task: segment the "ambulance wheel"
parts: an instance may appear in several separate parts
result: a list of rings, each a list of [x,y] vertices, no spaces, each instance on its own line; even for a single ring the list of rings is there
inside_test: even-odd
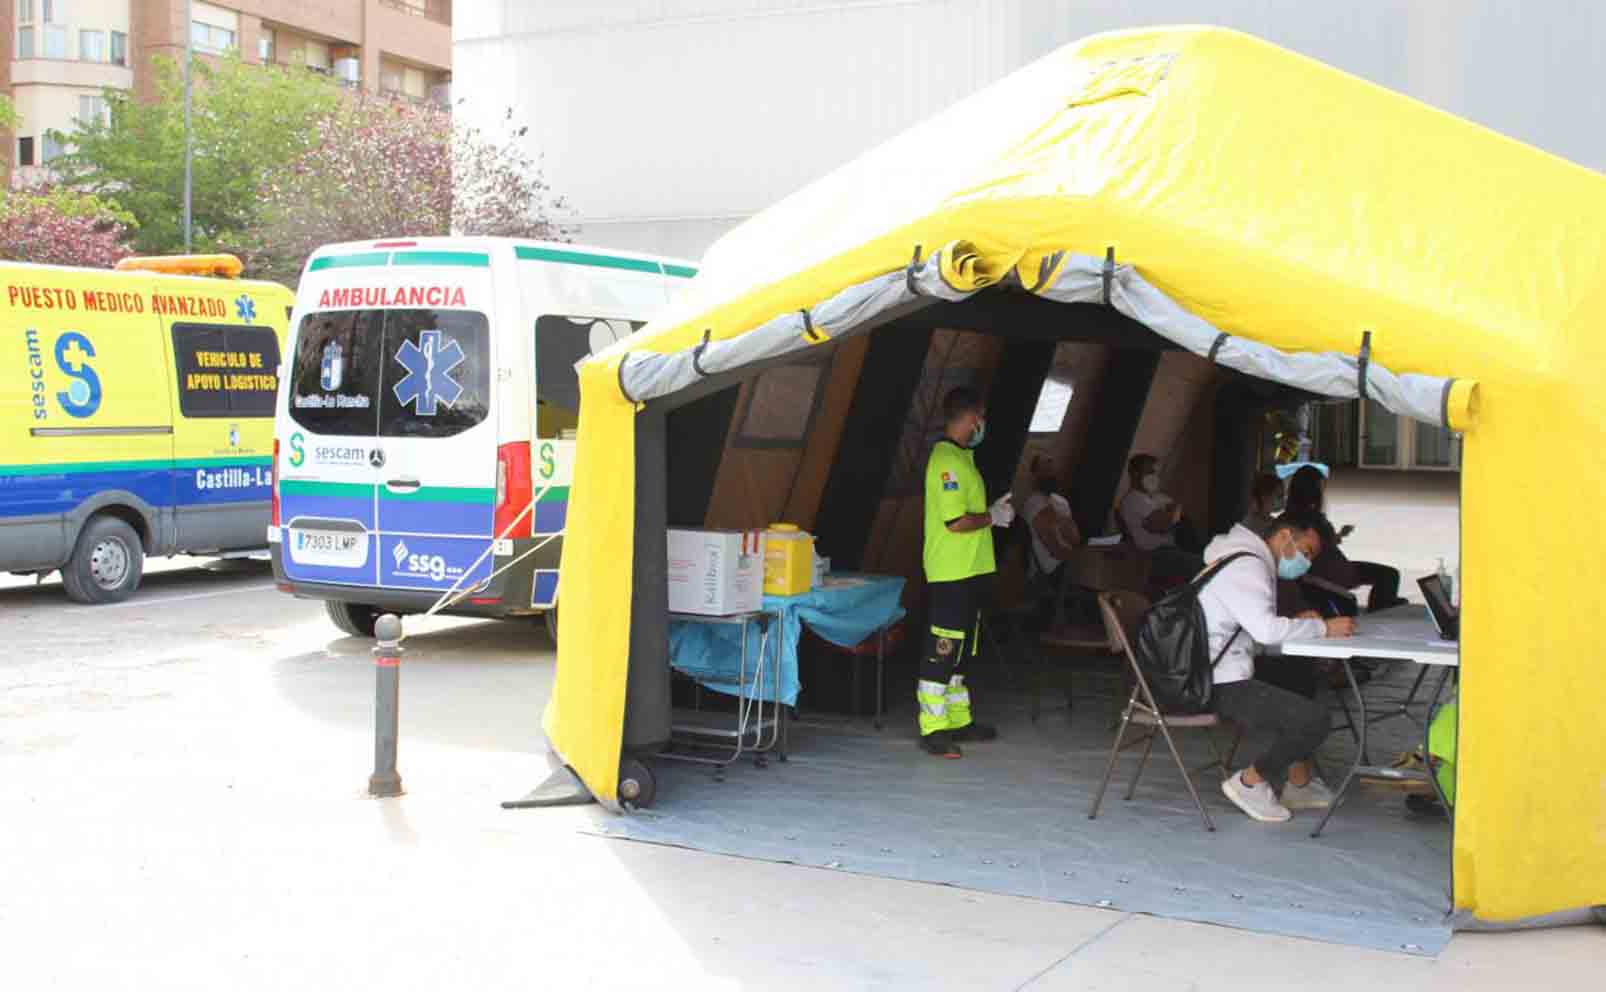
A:
[[[651,807],[656,795],[656,784],[655,777],[651,770],[642,760],[626,755],[621,761],[618,782],[618,795],[621,805],[631,809],[643,809]]]
[[[336,627],[349,636],[363,638],[373,638],[375,630],[375,624],[380,614],[376,608],[370,606],[330,600],[325,602],[326,611]]]
[[[91,519],[80,534],[71,558],[61,569],[65,591],[76,603],[103,604],[124,600],[138,587],[143,571],[143,545],[136,531],[124,521],[112,516],[98,516]]]

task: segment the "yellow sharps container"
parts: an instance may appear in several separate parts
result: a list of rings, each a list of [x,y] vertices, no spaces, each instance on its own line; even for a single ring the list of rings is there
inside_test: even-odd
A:
[[[795,524],[775,523],[766,530],[764,578],[763,590],[765,595],[790,596],[808,592],[812,588],[814,549],[814,536],[800,530]]]

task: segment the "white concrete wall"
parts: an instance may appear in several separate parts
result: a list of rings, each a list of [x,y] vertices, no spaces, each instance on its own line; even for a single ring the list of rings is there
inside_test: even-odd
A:
[[[1606,58],[1606,4],[1585,0],[1516,4],[1503,0],[1377,0],[1340,4],[1236,0],[545,0],[484,0],[455,7],[454,95],[459,120],[493,127],[511,107],[515,121],[529,125],[527,149],[544,157],[547,177],[571,202],[581,241],[695,257],[738,221],[963,96],[1062,44],[1099,31],[1147,25],[1209,22],[1246,30],[1599,170],[1606,167],[1606,92],[1594,77]]]

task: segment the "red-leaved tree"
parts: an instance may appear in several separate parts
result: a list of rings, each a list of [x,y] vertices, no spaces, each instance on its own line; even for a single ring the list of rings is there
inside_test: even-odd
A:
[[[539,165],[516,147],[522,128],[496,140],[473,128],[453,129],[450,114],[440,109],[359,96],[318,122],[311,148],[286,166],[269,173],[261,190],[264,224],[249,252],[253,274],[294,284],[308,256],[322,244],[404,236],[487,235],[567,240],[567,232],[550,216],[565,206],[543,180]]]
[[[46,187],[28,187],[0,193],[0,258],[13,261],[108,268],[131,253],[125,244],[133,223],[132,218],[111,204],[94,196],[63,189]]]

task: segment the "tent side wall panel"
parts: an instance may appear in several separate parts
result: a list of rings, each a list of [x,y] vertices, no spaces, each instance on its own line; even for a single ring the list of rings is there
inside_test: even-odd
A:
[[[892,469],[903,422],[906,417],[923,369],[923,358],[929,349],[932,333],[888,327],[869,336],[860,380],[875,386],[855,391],[841,432],[855,442],[844,447],[830,469],[814,524],[818,533],[829,535],[829,543],[822,551],[833,558],[833,567],[851,570],[870,567],[869,552],[874,525],[881,510],[880,502],[866,495],[884,491]]]
[[[667,416],[667,520],[670,526],[697,528],[706,527],[711,503],[717,490],[716,481],[727,447],[725,441],[736,411],[740,388],[730,387],[710,394],[669,412]]]
[[[1090,426],[1077,468],[1077,485],[1072,495],[1073,515],[1084,535],[1106,534],[1111,518],[1110,510],[1126,476],[1126,460],[1158,366],[1159,353],[1145,350],[1118,348],[1113,350],[1105,369],[1100,388],[1089,417]]]
[[[1160,459],[1162,485],[1166,492],[1181,503],[1192,520],[1202,521],[1208,518],[1205,492],[1195,487],[1189,476],[1189,454],[1183,442],[1201,398],[1219,373],[1209,361],[1186,352],[1173,351],[1162,354],[1127,457],[1141,453],[1151,454]],[[1118,488],[1118,495],[1125,492],[1125,486]]]

